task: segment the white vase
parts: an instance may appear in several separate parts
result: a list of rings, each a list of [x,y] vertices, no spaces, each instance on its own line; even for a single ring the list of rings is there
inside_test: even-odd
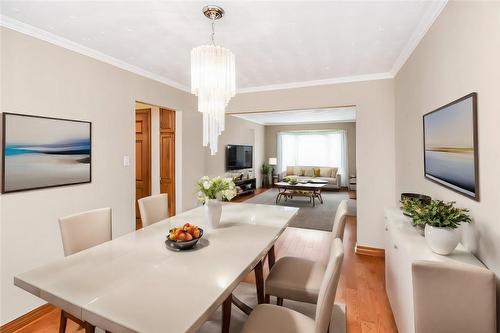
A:
[[[215,229],[219,226],[222,212],[222,206],[221,202],[215,199],[209,199],[205,202],[204,209],[204,213],[205,221],[206,225]]]
[[[427,224],[425,227],[425,238],[428,245],[431,249],[434,252],[441,255],[447,255],[451,253],[455,249],[458,244],[460,240],[460,235],[457,229],[449,228],[434,227]]]

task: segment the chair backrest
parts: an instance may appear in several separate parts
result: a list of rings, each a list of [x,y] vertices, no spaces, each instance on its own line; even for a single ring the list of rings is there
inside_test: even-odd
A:
[[[77,214],[60,218],[59,221],[65,257],[66,256],[73,254],[108,241],[112,239],[112,227],[111,208],[103,208],[84,212]]]
[[[344,253],[341,239],[337,238],[333,240],[333,243],[331,249],[330,258],[321,285],[319,292],[316,311],[315,322],[315,333],[327,333],[333,313],[336,291],[340,276]]]
[[[485,268],[454,262],[417,261],[412,262],[413,298],[414,304],[415,332],[473,332],[492,333],[497,332],[496,317],[496,290],[495,274]]]
[[[143,227],[147,226],[165,219],[168,218],[168,195],[164,193],[164,194],[155,195],[142,198],[138,200],[139,208]]]
[[[339,238],[343,241],[343,237],[345,226],[346,218],[348,214],[348,200],[342,200],[339,205],[334,219],[334,222],[332,230],[332,239]]]

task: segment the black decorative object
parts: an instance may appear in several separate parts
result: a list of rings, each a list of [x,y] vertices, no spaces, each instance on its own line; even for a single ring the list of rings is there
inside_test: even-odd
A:
[[[401,193],[401,200],[408,199],[416,200],[421,202],[423,204],[428,204],[430,203],[432,198],[430,196],[422,194],[414,193]]]

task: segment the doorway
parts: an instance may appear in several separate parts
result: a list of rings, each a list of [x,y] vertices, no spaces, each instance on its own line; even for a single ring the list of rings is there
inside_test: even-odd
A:
[[[137,201],[142,198],[151,195],[151,108],[147,109],[136,109],[135,130],[136,143],[135,147],[136,159],[136,200],[135,204],[136,218],[136,230],[142,227],[139,209]]]
[[[176,215],[176,172],[175,168],[176,164],[176,111],[171,109],[143,103],[141,102],[136,102],[136,210],[136,230],[142,227],[137,201],[139,198],[162,193],[166,193],[168,198],[168,204],[169,216]],[[149,116],[149,120],[145,118]]]

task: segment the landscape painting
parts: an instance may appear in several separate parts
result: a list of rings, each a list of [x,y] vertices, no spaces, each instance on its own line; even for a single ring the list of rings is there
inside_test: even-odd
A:
[[[458,192],[479,201],[478,180],[477,122],[477,96],[475,92],[423,116],[424,128],[424,153],[425,177]]]
[[[90,182],[91,178],[91,123],[83,121],[60,119],[8,113],[3,113],[2,122],[3,133],[2,152],[2,193],[14,192],[27,190]]]

